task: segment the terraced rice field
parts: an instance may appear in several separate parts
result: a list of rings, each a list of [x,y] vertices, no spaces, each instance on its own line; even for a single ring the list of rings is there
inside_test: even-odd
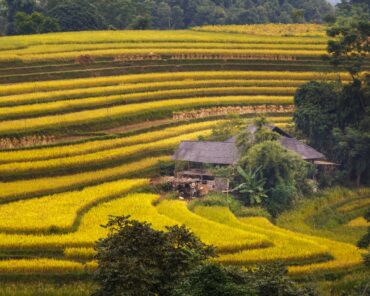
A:
[[[307,36],[298,30],[297,36],[282,36],[280,28],[269,30],[274,35],[267,38],[261,33],[249,34],[248,30],[238,34],[228,27],[224,32],[215,28],[212,32],[194,31],[127,31],[64,33],[16,37],[1,37],[0,46],[0,169],[0,273],[3,277],[39,275],[43,277],[88,275],[95,267],[93,246],[95,241],[107,233],[99,226],[106,223],[109,215],[130,215],[135,219],[151,222],[156,229],[164,229],[166,225],[185,224],[204,241],[218,247],[220,256],[217,260],[227,264],[248,265],[258,262],[282,261],[288,264],[291,274],[302,275],[318,272],[328,272],[357,267],[361,264],[361,252],[354,245],[324,238],[314,234],[302,234],[297,230],[287,230],[274,225],[264,218],[237,218],[226,208],[196,208],[193,213],[181,201],[164,201],[153,204],[160,197],[148,191],[149,178],[158,171],[158,162],[168,162],[175,147],[183,140],[189,140],[208,135],[215,124],[227,120],[223,113],[211,113],[232,106],[246,117],[254,117],[260,109],[277,125],[284,126],[291,123],[293,95],[298,86],[310,80],[348,81],[350,77],[339,69],[336,73],[320,56],[324,53],[327,41],[324,36]],[[23,147],[5,148],[12,139],[34,135],[52,136],[54,140],[45,144],[36,141]],[[339,211],[347,212],[368,206],[368,198],[342,205]],[[191,113],[195,111],[203,116],[186,119],[176,119],[175,114]]]

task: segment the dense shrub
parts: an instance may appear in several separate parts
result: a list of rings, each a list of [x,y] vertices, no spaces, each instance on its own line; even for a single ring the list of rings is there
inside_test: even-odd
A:
[[[214,255],[214,249],[204,244],[188,230],[183,226],[168,227],[166,232],[154,230],[149,223],[132,220],[127,217],[115,217],[110,220],[106,227],[110,230],[108,237],[99,241],[97,245],[97,258],[99,265],[94,278],[101,285],[95,295],[99,296],[130,295],[134,296],[141,295],[170,295],[175,285],[186,273],[200,265],[202,261]]]
[[[54,19],[37,12],[31,14],[27,14],[23,12],[18,12],[15,17],[15,29],[17,34],[25,35],[28,34],[36,34],[41,33],[56,32],[60,30],[60,27],[57,21]]]

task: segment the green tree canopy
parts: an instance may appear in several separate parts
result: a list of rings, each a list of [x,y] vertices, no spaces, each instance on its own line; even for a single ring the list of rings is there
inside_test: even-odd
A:
[[[324,17],[334,10],[325,0],[286,0],[282,1],[260,0],[152,0],[112,0],[108,1],[100,0],[83,1],[77,0],[6,0],[9,6],[8,15],[9,32],[14,34],[14,19],[17,12],[23,12],[30,14],[35,10],[48,15],[55,18],[60,14],[59,22],[63,31],[86,30],[91,30],[104,28],[121,29],[131,28],[180,29],[211,24],[247,24],[262,23],[323,22]]]
[[[36,2],[35,0],[6,0],[7,8],[7,34],[10,35],[16,34],[15,23],[15,18],[17,13],[19,12],[23,12],[27,14],[30,14],[35,10]]]
[[[60,29],[59,25],[56,20],[37,12],[35,12],[29,15],[22,12],[17,12],[15,20],[15,30],[17,34],[33,34],[53,32],[59,31]]]
[[[98,8],[90,2],[85,0],[79,1],[68,0],[64,0],[59,2],[55,7],[48,12],[48,15],[52,17],[57,20],[59,24],[62,31],[70,31],[93,30],[104,29],[106,27],[103,19],[99,12]]]
[[[336,85],[332,83],[323,83],[314,81],[303,85],[297,91],[294,97],[294,101],[296,108],[294,115],[295,127],[300,130],[305,137],[309,139],[309,143],[319,150],[325,152],[327,151],[327,148],[331,146],[332,142],[331,132],[334,127],[338,126],[338,102],[340,94]]]
[[[187,229],[183,226],[167,227],[167,232],[154,230],[149,223],[132,220],[127,217],[113,217],[106,226],[109,230],[108,237],[97,242],[97,258],[99,265],[94,277],[100,286],[95,295],[99,296],[130,295],[135,296],[146,295],[169,295],[179,281],[185,274],[199,265],[207,258],[214,256],[214,249],[204,244]]]
[[[257,180],[263,180],[263,192],[267,194],[267,198],[262,198],[262,203],[274,217],[283,211],[291,207],[296,197],[303,193],[307,188],[306,180],[311,170],[310,165],[301,158],[298,154],[288,151],[277,141],[265,141],[251,147],[247,152],[240,165],[244,168],[258,173]]]

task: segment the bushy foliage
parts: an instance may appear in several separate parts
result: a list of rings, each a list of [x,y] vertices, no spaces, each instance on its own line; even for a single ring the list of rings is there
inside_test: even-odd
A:
[[[89,1],[82,1],[64,0],[66,1],[61,1],[52,9],[47,14],[57,20],[60,25],[61,31],[70,31],[93,30],[103,29],[107,27],[106,26],[102,17],[99,12],[98,8],[94,4]]]
[[[268,197],[263,199],[262,203],[269,211],[274,216],[275,216],[292,205],[295,197],[302,192],[302,188],[305,188],[305,182],[310,170],[310,165],[294,153],[288,151],[284,148],[276,141],[265,141],[256,145],[249,149],[246,155],[241,161],[241,165],[252,170],[258,170],[259,174],[256,178],[265,180],[263,188]]]
[[[215,206],[228,207],[234,214],[238,215],[238,213],[241,209],[242,207],[241,203],[229,195],[218,193],[211,193],[202,199],[198,199],[193,201],[189,204],[188,208],[192,210],[198,206],[207,206],[211,207]]]
[[[367,183],[370,175],[370,163],[367,156],[370,150],[370,91],[369,74],[360,74],[370,54],[370,49],[368,40],[370,35],[369,6],[361,1],[348,3],[344,1],[338,6],[337,19],[331,25],[328,30],[329,37],[335,37],[328,42],[328,57],[333,65],[344,67],[354,79],[349,85],[340,84],[334,85],[321,82],[311,82],[300,87],[295,96],[296,111],[294,115],[296,126],[308,139],[311,145],[327,153],[327,156],[342,165],[342,173],[351,179],[355,179],[358,186],[362,183]]]
[[[322,82],[310,82],[300,87],[295,96],[295,100],[296,110],[294,116],[295,123],[298,130],[306,137],[311,145],[320,151],[324,152],[331,159],[342,165],[342,169],[351,179],[355,179],[358,185],[365,182],[370,172],[370,164],[367,156],[370,150],[369,132],[370,130],[368,109],[370,105],[369,86],[367,79],[363,82],[356,80],[351,85],[335,85]]]
[[[225,121],[223,121],[215,125],[212,129],[212,133],[210,137],[209,136],[209,140],[214,141],[224,141],[237,134],[243,126],[245,124],[244,121],[238,116],[232,115]]]
[[[358,246],[362,248],[368,248],[370,245],[370,227],[368,227],[368,231],[363,238],[362,236],[361,240],[358,242]],[[365,218],[369,223],[370,221],[370,211],[365,214]],[[365,260],[368,264],[370,261],[370,252],[367,257],[366,255],[366,260]]]
[[[202,265],[193,271],[184,279],[179,287],[175,291],[174,296],[256,296],[313,296],[318,295],[313,288],[301,286],[288,278],[286,269],[279,265],[261,265],[254,269],[245,270],[229,267],[224,267],[214,263],[210,264]]]
[[[313,0],[309,1],[299,0],[274,1],[266,0],[241,0],[229,1],[207,0],[188,1],[176,0],[147,0],[143,1],[131,0],[114,0],[110,1],[98,0],[89,1],[65,0],[61,1],[51,0],[42,0],[38,1],[30,0],[6,0],[9,9],[8,18],[8,34],[15,34],[14,27],[14,16],[18,12],[32,13],[35,9],[54,17],[60,16],[59,21],[63,31],[94,29],[100,29],[104,22],[105,28],[116,29],[180,29],[211,24],[240,24],[283,23],[303,23],[307,22],[320,23],[328,13],[332,13],[332,7],[324,0]]]
[[[296,127],[302,134],[302,135],[310,140],[310,144],[322,151],[326,151],[327,147],[331,145],[332,139],[330,136],[332,130],[338,123],[338,117],[336,111],[339,94],[336,85],[332,83],[322,83],[313,81],[305,84],[299,88],[294,97],[294,102],[296,107],[296,111],[294,114],[294,119]]]
[[[16,14],[19,12],[23,12],[24,13],[29,14],[33,13],[35,9],[36,3],[34,0],[6,0],[7,12],[7,27],[6,32],[9,36],[10,35],[16,34],[15,23]]]
[[[314,290],[297,284],[287,276],[287,269],[280,265],[262,265],[252,269],[246,270],[234,267],[226,267],[214,262],[204,261],[215,254],[213,248],[205,245],[183,226],[168,227],[166,232],[154,230],[150,224],[131,220],[127,217],[113,217],[106,226],[110,229],[109,237],[98,241],[96,258],[99,262],[95,277],[100,286],[94,295],[136,295],[201,296],[207,295],[218,296],[272,296],[276,295],[293,296],[312,296],[316,295]]]
[[[131,295],[170,295],[178,281],[188,272],[193,269],[206,259],[214,255],[214,249],[204,244],[184,226],[178,226],[168,227],[166,232],[152,229],[150,224],[132,220],[127,217],[112,217],[106,226],[110,231],[108,237],[97,242],[97,253],[96,258],[99,263],[95,276],[96,281],[101,285],[94,295],[98,296]]]
[[[222,267],[220,264],[210,263],[209,264],[201,265],[189,274],[181,283],[172,296],[241,296],[256,295],[249,285],[249,284],[243,277],[242,273],[230,268]],[[238,281],[242,277],[242,282]]]
[[[60,27],[57,21],[54,19],[37,12],[35,12],[29,15],[23,12],[17,12],[15,19],[15,29],[17,34],[23,34],[21,35],[30,34],[36,34],[41,33],[56,32],[60,30]]]
[[[235,215],[239,217],[264,217],[270,219],[271,216],[264,208],[256,206],[252,207],[245,207],[240,200],[234,198],[234,196],[225,194],[217,193],[209,193],[205,198],[193,200],[188,206],[189,209],[193,211],[196,207],[200,206],[213,207],[225,207],[230,209],[233,213]]]
[[[261,204],[263,199],[267,197],[265,190],[265,183],[266,183],[264,178],[260,176],[260,167],[253,170],[249,167],[245,171],[242,167],[238,166],[237,170],[240,176],[243,180],[237,187],[232,190],[240,193],[241,199],[245,204],[253,205],[257,204]]]
[[[244,159],[245,165],[253,169],[259,169],[261,175],[266,179],[266,188],[272,188],[281,183],[285,183],[295,185],[301,179],[301,175],[307,175],[308,166],[298,155],[288,151],[284,148],[276,141],[266,141],[252,147],[247,153]]]

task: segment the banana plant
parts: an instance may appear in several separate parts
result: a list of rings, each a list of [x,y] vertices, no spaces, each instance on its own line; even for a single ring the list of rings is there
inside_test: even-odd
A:
[[[236,187],[232,191],[238,192],[243,195],[243,200],[244,198],[248,199],[250,205],[260,204],[264,198],[268,197],[266,193],[264,188],[265,184],[265,179],[260,177],[260,173],[261,167],[254,170],[250,169],[246,170],[239,166],[238,165],[237,170],[239,174],[243,179],[243,182]]]

